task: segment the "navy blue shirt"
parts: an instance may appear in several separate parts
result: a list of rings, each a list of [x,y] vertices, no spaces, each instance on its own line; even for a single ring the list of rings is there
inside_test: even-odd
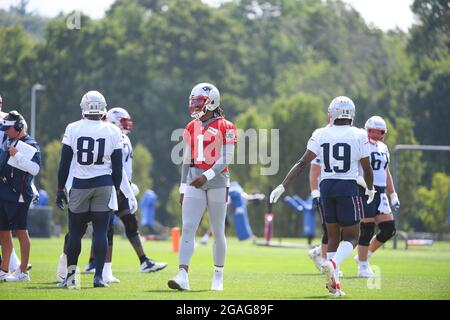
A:
[[[0,200],[15,202],[18,202],[21,194],[25,202],[31,202],[34,195],[31,186],[33,175],[27,172],[11,166],[7,164],[7,162],[10,156],[8,150],[12,141],[11,139],[7,139],[1,144],[0,151]],[[39,146],[35,140],[26,134],[24,137],[20,138],[21,141],[35,147],[37,151],[31,160],[41,166],[41,155]]]

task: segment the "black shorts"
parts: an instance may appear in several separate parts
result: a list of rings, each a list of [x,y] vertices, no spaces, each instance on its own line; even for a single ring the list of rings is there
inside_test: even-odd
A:
[[[26,202],[22,203],[6,201],[0,200],[0,231],[17,230],[27,230],[27,221],[28,211],[30,206],[30,202]]]
[[[321,223],[323,226],[325,223],[325,215],[323,206],[322,201],[323,200],[320,200],[318,205],[317,210],[319,214]]]
[[[385,195],[386,189],[385,187],[381,187],[375,186],[374,187],[377,192],[375,193],[374,200],[369,204],[367,204],[368,197],[365,193],[365,189],[359,186],[359,192],[363,202],[363,218],[373,218],[377,215],[383,214],[388,212],[381,212],[379,208],[389,208],[389,210],[382,210],[390,212],[390,208],[386,197],[384,200],[383,206],[381,206],[382,200],[382,195]]]
[[[363,216],[363,205],[358,192],[358,188],[355,180],[326,179],[321,181],[320,185],[321,201],[324,211],[325,223],[336,223],[343,227],[351,226],[359,223]]]
[[[118,195],[118,211],[114,212],[120,217],[130,213],[130,209],[129,207],[128,200],[125,196],[121,190]]]

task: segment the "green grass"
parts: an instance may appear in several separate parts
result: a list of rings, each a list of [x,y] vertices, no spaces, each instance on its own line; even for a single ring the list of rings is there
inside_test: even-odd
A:
[[[11,299],[85,299],[89,300],[102,299],[163,299],[167,300],[216,299],[261,299],[265,300],[316,299],[328,299],[324,283],[324,276],[319,274],[308,257],[306,249],[279,248],[255,246],[249,242],[239,242],[235,239],[228,239],[228,253],[224,275],[224,292],[209,291],[213,272],[211,242],[206,246],[197,245],[190,269],[190,292],[179,292],[171,290],[167,287],[167,281],[177,273],[178,255],[171,252],[171,245],[169,241],[158,242],[152,241],[145,242],[144,246],[148,255],[157,260],[169,262],[169,267],[157,273],[145,274],[139,272],[139,262],[128,241],[116,236],[114,243],[113,269],[115,274],[122,282],[105,289],[92,289],[92,274],[81,274],[81,291],[56,288],[55,273],[58,259],[62,245],[62,239],[32,239],[31,261],[33,268],[30,273],[32,282],[26,283],[0,283],[0,300]],[[450,299],[450,243],[436,243],[430,247],[413,247],[407,250],[380,249],[372,259],[372,266],[378,266],[381,274],[379,289],[369,289],[367,280],[355,278],[357,266],[351,257],[341,266],[345,276],[341,281],[343,289],[347,294],[346,299]],[[83,249],[78,264],[83,269],[87,261],[90,240],[86,238],[83,242]],[[369,287],[378,284],[373,280],[369,282]],[[19,248],[16,239],[14,247]],[[297,242],[289,238],[288,242]]]

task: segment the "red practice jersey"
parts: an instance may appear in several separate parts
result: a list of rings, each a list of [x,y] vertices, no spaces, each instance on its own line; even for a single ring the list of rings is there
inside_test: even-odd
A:
[[[203,128],[200,120],[194,120],[187,124],[185,128],[183,140],[190,146],[191,152],[191,163],[196,167],[206,170],[210,169],[220,157],[224,144],[237,144],[237,130],[235,125],[231,122],[222,117],[220,117],[211,122],[204,127]],[[222,172],[228,172],[227,166]]]

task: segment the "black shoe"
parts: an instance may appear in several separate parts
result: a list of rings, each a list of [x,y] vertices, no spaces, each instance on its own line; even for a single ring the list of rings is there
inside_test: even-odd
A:
[[[146,259],[141,265],[141,272],[145,273],[152,272],[156,272],[161,270],[167,267],[168,264],[165,262],[156,262],[150,259]]]
[[[90,261],[87,266],[86,265],[85,271],[89,273],[95,273],[96,264],[95,263],[95,259],[94,261]]]
[[[93,284],[94,288],[103,287],[109,287],[109,285],[103,281],[104,280],[100,277],[94,277],[94,281]]]

